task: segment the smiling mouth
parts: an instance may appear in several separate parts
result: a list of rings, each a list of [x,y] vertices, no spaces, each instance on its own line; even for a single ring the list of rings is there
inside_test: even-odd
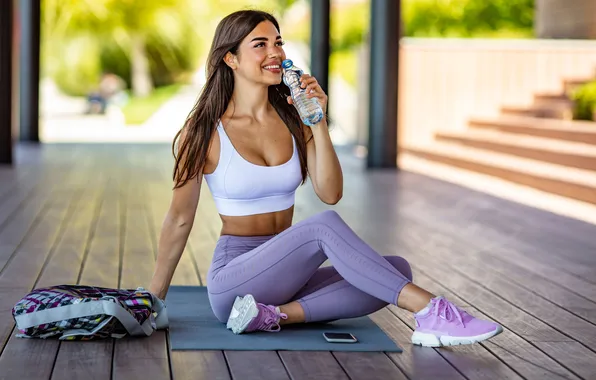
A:
[[[280,65],[266,65],[268,66],[264,66],[263,69],[273,72],[277,72],[276,73],[281,71],[280,69]]]

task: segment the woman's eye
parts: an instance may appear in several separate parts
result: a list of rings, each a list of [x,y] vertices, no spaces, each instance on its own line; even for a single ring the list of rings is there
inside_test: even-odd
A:
[[[254,45],[255,48],[266,46],[264,42],[260,42]],[[276,46],[281,46],[285,45],[285,41],[277,41],[276,44]]]

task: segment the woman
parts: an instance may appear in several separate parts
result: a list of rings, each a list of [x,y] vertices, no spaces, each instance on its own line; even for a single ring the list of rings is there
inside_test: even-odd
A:
[[[274,17],[267,13],[251,10],[235,12],[223,19],[217,27],[208,60],[208,78],[201,95],[186,124],[176,137],[174,147],[176,157],[173,198],[162,228],[155,272],[149,290],[160,298],[164,298],[193,224],[203,177],[207,181],[222,221],[222,229],[207,277],[209,299],[216,317],[236,334],[255,331],[279,331],[280,325],[358,317],[372,313],[392,303],[415,313],[417,327],[412,338],[414,345],[435,346],[471,343],[487,339],[501,332],[502,328],[494,323],[474,318],[442,297],[437,297],[413,284],[410,267],[403,258],[379,255],[356,235],[335,212],[327,211],[292,225],[295,190],[309,176],[317,196],[327,204],[336,204],[342,196],[342,171],[331,141],[325,119],[310,128],[302,124],[282,79],[281,64],[285,57],[279,25]],[[316,97],[326,112],[327,97],[313,76],[305,75],[300,79],[309,97]],[[333,267],[318,268],[328,258]]]

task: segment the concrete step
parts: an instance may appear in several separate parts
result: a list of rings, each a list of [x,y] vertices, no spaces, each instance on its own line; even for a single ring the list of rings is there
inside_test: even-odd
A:
[[[572,105],[566,104],[567,105],[545,106],[541,107],[537,106],[524,107],[508,106],[503,106],[500,110],[503,115],[523,116],[528,116],[540,118],[548,118],[568,120],[573,120],[573,113],[574,109]]]
[[[572,93],[578,88],[585,84],[595,80],[595,78],[567,78],[569,79],[564,79],[563,82],[564,91],[568,96]]]
[[[588,203],[596,204],[596,172],[574,168],[506,154],[493,152],[440,141],[436,141],[425,145],[411,145],[407,147],[402,147],[403,152],[429,160],[503,179],[514,183]]]
[[[504,115],[498,118],[482,118],[478,117],[470,119],[468,125],[473,128],[491,129],[503,131],[504,132],[570,141],[596,145],[596,122],[586,121],[549,119],[524,116],[506,116]]]
[[[471,129],[460,132],[438,132],[435,136],[437,140],[456,143],[471,147],[517,156],[560,165],[589,170],[596,171],[596,145],[565,141],[540,137],[520,135],[497,131]]]
[[[535,93],[534,96],[534,106],[542,108],[553,107],[574,107],[574,102],[569,98],[567,94],[563,93]]]

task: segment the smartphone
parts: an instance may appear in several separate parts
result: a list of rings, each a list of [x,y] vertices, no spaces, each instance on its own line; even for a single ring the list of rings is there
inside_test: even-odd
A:
[[[358,342],[358,341],[355,336],[349,333],[324,332],[323,335],[326,340],[331,343],[354,343]]]

